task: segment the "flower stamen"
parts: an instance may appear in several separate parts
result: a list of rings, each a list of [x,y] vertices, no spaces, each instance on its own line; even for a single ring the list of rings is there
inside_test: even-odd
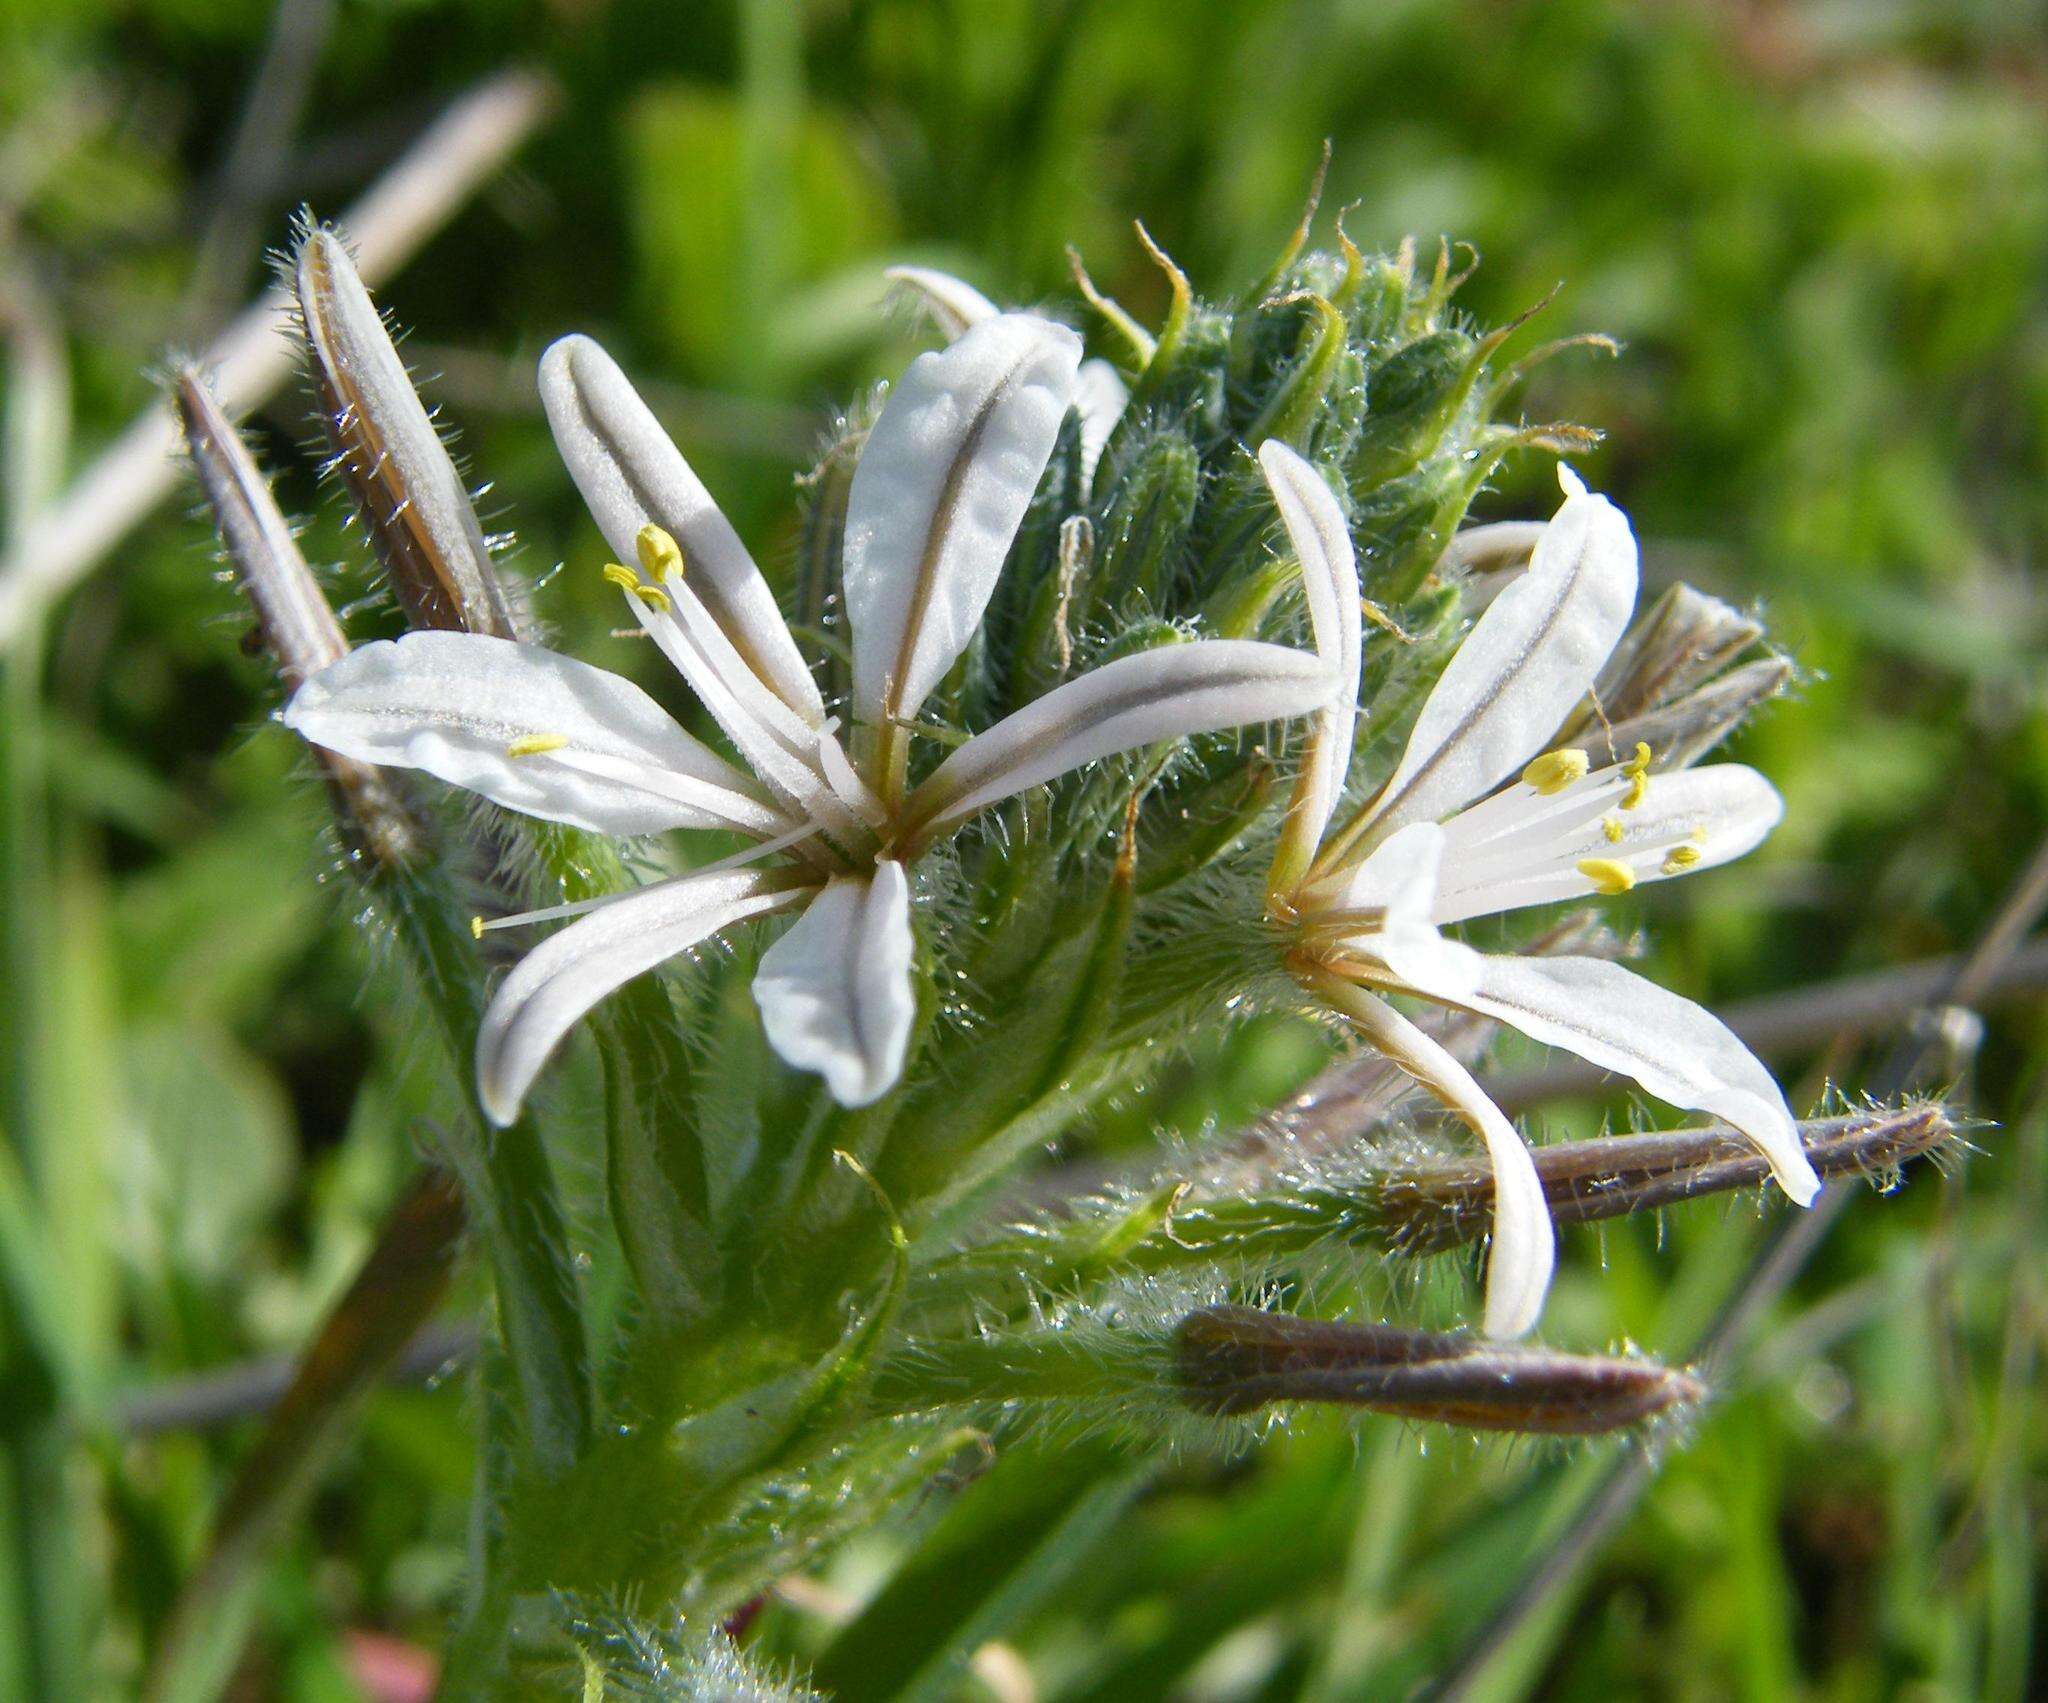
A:
[[[636,546],[642,571],[658,583],[684,576],[685,559],[678,543],[671,534],[656,524],[649,523],[642,526],[636,536]]]
[[[1596,892],[1604,896],[1617,896],[1631,890],[1637,881],[1636,872],[1630,864],[1621,860],[1605,858],[1590,858],[1579,861],[1576,865],[1577,872],[1593,883]]]
[[[1521,780],[1542,796],[1555,796],[1584,778],[1590,772],[1590,761],[1587,751],[1577,748],[1561,748],[1544,754],[1531,761],[1522,771]]]
[[[563,749],[571,743],[566,735],[547,733],[536,733],[515,738],[506,745],[506,755],[511,758],[520,758],[544,754]]]

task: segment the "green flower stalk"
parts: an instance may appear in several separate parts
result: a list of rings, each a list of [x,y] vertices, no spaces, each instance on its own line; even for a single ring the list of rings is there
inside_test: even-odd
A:
[[[1626,519],[1572,478],[1552,520],[1462,529],[1467,506],[1505,455],[1582,448],[1591,433],[1496,418],[1526,367],[1454,312],[1450,261],[1304,252],[1306,227],[1243,300],[1209,303],[1147,238],[1173,296],[1156,332],[1094,292],[1118,365],[1045,314],[1006,312],[955,278],[899,271],[940,336],[808,476],[791,609],[616,363],[580,335],[546,352],[538,384],[559,451],[614,559],[602,572],[678,679],[657,696],[600,664],[543,649],[338,237],[306,231],[295,271],[333,459],[413,631],[347,651],[323,603],[283,668],[284,721],[321,754],[344,814],[385,797],[411,837],[358,872],[440,1021],[478,1112],[455,1155],[498,1294],[482,1364],[485,1473],[447,1694],[492,1697],[569,1672],[674,1696],[795,1695],[749,1671],[719,1627],[771,1584],[924,1487],[963,1451],[1098,1430],[1129,1449],[1241,1447],[1273,1413],[1307,1403],[1530,1434],[1614,1431],[1700,1398],[1690,1375],[1649,1362],[1505,1343],[1535,1323],[1553,1256],[1554,1227],[1777,1178],[1802,1199],[1820,1171],[1895,1163],[1947,1137],[1934,1107],[1797,1127],[1767,1074],[1708,1014],[1551,933],[1489,958],[1440,932],[1468,918],[1583,899],[1738,856],[1777,820],[1777,794],[1749,769],[1687,767],[1787,678],[1752,621],[1682,590],[1632,624],[1636,555]],[[1006,1220],[1004,1183],[1110,1096],[1145,1085],[1195,1031],[1270,1008],[1334,1014],[1393,1068],[1330,1099],[1310,1164],[1224,1149],[1020,1226]],[[1469,1074],[1470,1052],[1498,1022],[1579,1051],[1726,1127],[1531,1152]],[[1419,1332],[1396,1320],[1296,1317],[1264,1303],[1306,1274],[1361,1274],[1492,1235],[1484,1335]],[[284,526],[241,499],[215,453],[199,459],[238,556],[296,558]],[[1397,1090],[1412,1076],[1486,1138],[1484,1166],[1421,1141]],[[601,1105],[551,1060],[582,1046],[602,1064]],[[556,1203],[556,1173],[604,1180],[580,1219]],[[487,943],[505,929],[530,942],[508,971]],[[1492,595],[1469,629],[1459,613],[1468,584]],[[484,802],[465,814],[431,807],[451,789]]]

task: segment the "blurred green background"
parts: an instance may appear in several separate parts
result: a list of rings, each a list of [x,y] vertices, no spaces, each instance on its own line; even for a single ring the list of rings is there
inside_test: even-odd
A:
[[[1364,245],[1449,233],[1485,257],[1461,301],[1498,321],[1563,283],[1540,329],[1613,333],[1624,357],[1570,356],[1543,370],[1528,409],[1609,432],[1586,471],[1634,515],[1652,584],[1679,577],[1764,610],[1806,676],[1741,742],[1788,796],[1787,824],[1760,856],[1637,906],[1666,980],[1726,1003],[1966,949],[2048,828],[2048,15],[2022,0],[1226,0],[822,0],[815,5],[360,0],[6,0],[0,25],[0,327],[5,333],[7,539],[142,408],[167,349],[199,349],[259,288],[296,207],[338,214],[456,94],[508,66],[543,67],[559,87],[553,116],[380,291],[537,578],[598,548],[537,417],[531,364],[551,336],[587,329],[651,382],[674,433],[766,561],[786,548],[790,486],[832,404],[901,365],[915,332],[875,310],[884,263],[936,263],[1006,300],[1072,302],[1064,245],[1145,318],[1164,297],[1129,228],[1136,215],[1208,290],[1244,288],[1294,221],[1323,137],[1335,144],[1327,201]],[[268,714],[272,691],[183,490],[8,646],[0,758],[8,943],[0,1012],[0,1696],[23,1696],[32,1637],[73,1649],[86,1696],[127,1694],[252,1425],[148,1428],[148,1391],[298,1345],[353,1270],[449,1086],[377,988],[376,951],[329,872],[319,793]],[[1949,1058],[1978,1152],[1859,1201],[1757,1339],[1738,1389],[1672,1452],[1626,1532],[1546,1602],[1484,1679],[1484,1696],[2015,1698],[2043,1692],[2043,1194],[2048,1007],[2039,973],[1989,1006],[1982,1050]],[[1462,1649],[1607,1459],[1367,1424],[1300,1423],[1250,1460],[1177,1463],[1064,1582],[1001,1631],[1030,1685],[989,1665],[986,1695],[1054,1699],[1400,1698]],[[471,1450],[463,1379],[381,1394],[268,1572],[242,1697],[414,1697],[456,1589]],[[1682,1354],[1744,1266],[1760,1217],[1746,1201],[1568,1237],[1549,1339]],[[1098,1132],[1111,1152],[1260,1107],[1314,1062],[1313,1032],[1271,1023],[1215,1039],[1158,1104]],[[296,382],[254,415],[250,430],[345,595],[368,587],[360,551],[321,492]],[[936,1505],[841,1557],[802,1606],[772,1604],[749,1636],[793,1659],[884,1578]],[[1867,1081],[1883,1032],[1777,1054],[1798,1108]],[[569,649],[600,648],[610,602],[579,572],[538,593]],[[1548,511],[1533,465],[1481,500],[1483,518]],[[1626,1105],[1550,1101],[1537,1127],[1585,1133]],[[1400,1314],[1428,1301],[1405,1287],[1370,1298]]]

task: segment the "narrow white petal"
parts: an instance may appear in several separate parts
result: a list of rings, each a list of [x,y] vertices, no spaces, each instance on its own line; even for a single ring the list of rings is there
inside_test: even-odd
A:
[[[907,801],[902,815],[922,833],[957,822],[988,805],[1114,753],[1186,736],[1291,717],[1319,708],[1330,692],[1330,676],[1315,657],[1287,647],[1241,640],[1214,640],[1168,645],[1112,661],[1038,698],[956,749]]]
[[[517,811],[610,834],[632,835],[680,827],[730,827],[761,836],[782,832],[790,825],[746,778],[685,732],[640,688],[621,677],[542,648],[479,635],[424,631],[358,648],[305,683],[285,708],[282,719],[311,742],[362,761],[420,769]],[[513,756],[523,742],[551,747]]]
[[[1440,570],[1495,572],[1521,567],[1529,560],[1545,528],[1545,522],[1516,520],[1484,524],[1461,530],[1454,535],[1439,563]]]
[[[1366,932],[1346,941],[1347,948],[1382,964],[1401,981],[1439,1000],[1454,1001],[1477,984],[1481,955],[1465,944],[1441,937],[1433,918],[1446,848],[1445,830],[1437,824],[1419,821],[1395,832],[1349,875],[1336,905],[1341,912],[1365,917],[1378,912],[1378,921]]]
[[[1341,796],[1354,742],[1362,653],[1361,589],[1352,542],[1338,501],[1314,466],[1278,439],[1262,444],[1257,456],[1300,565],[1317,653],[1336,682],[1331,700],[1319,715],[1304,760],[1285,832],[1305,852],[1319,843]],[[1295,859],[1305,869],[1306,856]]]
[[[789,886],[787,875],[744,870],[688,875],[650,887],[603,906],[551,936],[520,961],[498,988],[480,1026],[476,1060],[478,1095],[487,1117],[500,1126],[514,1122],[529,1087],[566,1031],[603,998],[628,981],[743,920],[801,903],[814,889]]]
[[[1455,653],[1418,717],[1405,752],[1374,806],[1373,819],[1380,832],[1418,819],[1440,819],[1488,790],[1539,752],[1583,697],[1626,625],[1638,587],[1637,547],[1625,516],[1607,500],[1580,490],[1570,495],[1543,532],[1527,572],[1493,600]]]
[[[857,720],[874,727],[910,718],[970,641],[1051,451],[1072,393],[1081,344],[1072,332],[1031,315],[1007,314],[980,322],[947,349],[918,356],[893,390],[863,449],[849,490],[842,572],[853,647],[853,704]]]
[[[1544,1044],[1560,1047],[1602,1068],[1628,1076],[1650,1094],[1679,1107],[1711,1113],[1741,1130],[1767,1158],[1784,1192],[1803,1206],[1819,1191],[1819,1181],[1801,1147],[1795,1123],[1770,1072],[1726,1025],[1700,1006],[1608,960],[1565,956],[1537,958],[1481,955],[1477,983],[1454,994],[1455,1002],[1497,1019]]]
[[[1093,357],[1080,363],[1075,386],[1074,405],[1080,420],[1082,479],[1091,488],[1103,449],[1122,417],[1129,400],[1128,388],[1111,362]]]
[[[913,266],[899,266],[886,269],[885,278],[910,290],[944,337],[950,342],[978,323],[996,316],[1000,310],[987,297],[961,279],[935,269]]]
[[[1460,1062],[1432,1038],[1378,997],[1331,977],[1318,977],[1316,986],[1326,1000],[1353,1021],[1368,1039],[1481,1136],[1494,1171],[1495,1197],[1492,1245],[1488,1263],[1484,1327],[1487,1336],[1506,1341],[1525,1335],[1539,1318],[1555,1264],[1555,1233],[1537,1170],[1522,1137]]]
[[[1765,776],[1743,765],[1719,764],[1648,778],[1640,803],[1633,810],[1619,807],[1628,785],[1617,775],[1590,777],[1561,798],[1543,798],[1519,784],[1514,790],[1527,796],[1528,820],[1518,831],[1496,814],[1487,837],[1469,842],[1461,832],[1462,815],[1444,824],[1448,844],[1434,917],[1440,925],[1528,906],[1586,898],[1599,890],[1578,866],[1589,859],[1624,864],[1639,885],[1714,867],[1749,853],[1775,828],[1783,813],[1782,799]]]
[[[834,877],[784,935],[762,956],[752,988],[768,1041],[793,1068],[821,1073],[835,1101],[850,1108],[870,1104],[888,1091],[900,1076],[917,1003],[911,976],[913,945],[907,884],[902,864],[880,859],[872,877]]]
[[[682,548],[689,577],[699,597],[752,671],[806,722],[815,724],[824,718],[821,697],[767,583],[737,534],[616,363],[588,337],[570,335],[549,347],[540,363],[539,390],[559,451],[612,549],[624,564],[635,563],[638,533],[650,521],[668,531]]]
[[[671,580],[666,586],[667,608],[624,591],[627,607],[686,680],[772,798],[784,808],[850,847],[863,837],[862,823],[840,798],[826,766],[831,758],[847,763],[825,721],[809,726],[752,672],[684,580]]]

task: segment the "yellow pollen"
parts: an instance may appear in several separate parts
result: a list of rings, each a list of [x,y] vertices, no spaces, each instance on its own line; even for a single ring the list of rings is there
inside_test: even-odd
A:
[[[632,589],[632,594],[646,605],[663,613],[670,612],[673,603],[667,593],[652,585],[636,584]]]
[[[1691,842],[1700,846],[1705,846],[1708,840],[1708,829],[1702,824],[1695,827],[1688,837]]]
[[[1583,749],[1562,748],[1541,755],[1528,764],[1520,776],[1523,782],[1545,796],[1558,794],[1586,776],[1590,767],[1589,755]]]
[[[657,525],[650,523],[641,528],[636,537],[636,546],[642,570],[657,582],[680,576],[684,573],[684,559],[679,545],[672,535]]]
[[[543,754],[564,748],[570,743],[568,736],[544,733],[521,736],[511,741],[506,748],[506,755],[512,759]]]
[[[638,590],[640,582],[638,576],[630,569],[620,564],[611,563],[602,567],[602,576],[610,582],[629,592]]]
[[[1632,866],[1620,860],[1601,858],[1590,858],[1579,861],[1576,866],[1578,872],[1593,883],[1596,892],[1606,896],[1615,896],[1629,891],[1636,883],[1637,876]]]
[[[474,915],[470,920],[470,926],[473,938],[480,941],[485,931],[485,919],[480,915]]]
[[[1646,773],[1652,761],[1652,750],[1647,742],[1637,741],[1632,757],[1622,765],[1622,773],[1633,779]]]
[[[1647,793],[1649,777],[1645,773],[1637,772],[1630,776],[1627,788],[1620,802],[1620,808],[1626,811],[1636,809],[1642,804]]]
[[[1672,848],[1665,857],[1661,866],[1661,872],[1666,875],[1675,875],[1700,864],[1703,854],[1697,845],[1682,844]]]
[[[1623,840],[1626,826],[1618,815],[1610,813],[1602,819],[1602,831],[1609,844],[1618,844]]]

